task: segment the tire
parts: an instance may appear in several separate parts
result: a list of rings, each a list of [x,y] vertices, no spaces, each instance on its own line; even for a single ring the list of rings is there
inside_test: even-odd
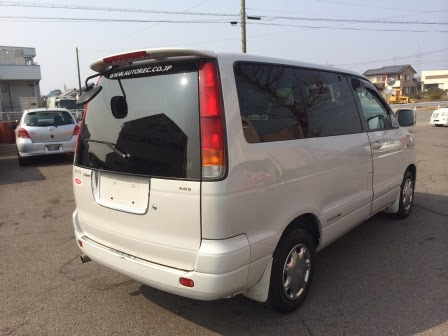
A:
[[[404,175],[400,190],[399,209],[393,216],[396,218],[402,219],[407,218],[410,214],[412,210],[414,198],[415,182],[415,178],[411,172],[407,170]]]
[[[18,164],[21,168],[22,167],[27,165],[27,160],[25,158],[21,157],[19,153],[17,153],[18,160]]]
[[[310,236],[304,229],[295,229],[281,239],[273,256],[273,260],[267,304],[276,311],[283,313],[291,312],[297,309],[304,301],[311,285],[314,266],[313,265],[314,246]],[[294,250],[296,258],[294,262]],[[292,263],[293,265],[288,268]]]
[[[439,127],[443,127],[443,125],[441,124],[437,124],[434,126]]]

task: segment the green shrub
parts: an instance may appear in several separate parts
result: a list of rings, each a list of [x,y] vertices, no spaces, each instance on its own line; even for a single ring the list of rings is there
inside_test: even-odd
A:
[[[435,87],[431,87],[428,91],[428,93],[429,99],[434,100],[436,100],[442,98],[444,94],[444,90]]]

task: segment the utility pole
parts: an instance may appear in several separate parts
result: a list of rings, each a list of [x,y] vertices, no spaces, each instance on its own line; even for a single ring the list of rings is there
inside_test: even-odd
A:
[[[81,78],[80,73],[79,60],[78,49],[76,46],[76,57],[77,65],[78,77],[79,91],[79,95],[83,94],[82,93],[81,88]]]
[[[241,17],[241,21],[242,37],[242,53],[246,53],[246,11],[245,0],[241,0],[241,14],[240,12]]]

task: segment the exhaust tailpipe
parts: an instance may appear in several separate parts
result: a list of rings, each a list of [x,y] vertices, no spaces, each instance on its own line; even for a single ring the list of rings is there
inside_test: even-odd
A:
[[[85,255],[81,255],[80,258],[82,262],[82,263],[86,263],[92,260],[87,256]]]

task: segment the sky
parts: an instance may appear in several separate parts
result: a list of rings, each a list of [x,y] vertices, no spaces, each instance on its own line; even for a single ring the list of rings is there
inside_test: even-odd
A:
[[[423,70],[448,69],[448,0],[395,0],[360,1],[356,0],[246,0],[246,15],[261,16],[261,21],[247,20],[247,53],[277,57],[319,64],[326,64],[356,71],[361,73],[368,69],[397,64],[411,64],[419,74]],[[240,0],[176,0],[154,1],[132,0],[123,1],[113,0],[21,0],[32,3],[127,9],[143,9],[147,10],[236,14],[232,17],[228,16],[206,15],[197,16],[167,13],[160,14],[117,11],[73,10],[56,8],[32,8],[3,6],[11,1],[0,1],[0,19],[1,45],[12,46],[35,47],[37,55],[35,61],[41,66],[42,78],[40,83],[42,95],[54,89],[77,87],[77,75],[75,47],[79,48],[81,75],[82,81],[93,73],[89,67],[90,63],[99,58],[128,51],[160,47],[185,47],[216,51],[241,52],[241,26],[232,26],[229,21],[239,21]],[[60,18],[194,21],[206,20],[206,23],[108,22],[67,22]],[[313,19],[326,19],[373,20],[368,23],[329,21],[306,21],[302,18]],[[393,24],[380,21],[413,22],[410,24]],[[303,19],[278,19],[285,16]],[[51,23],[47,17],[59,18]],[[432,24],[418,24],[414,22],[424,22]]]

